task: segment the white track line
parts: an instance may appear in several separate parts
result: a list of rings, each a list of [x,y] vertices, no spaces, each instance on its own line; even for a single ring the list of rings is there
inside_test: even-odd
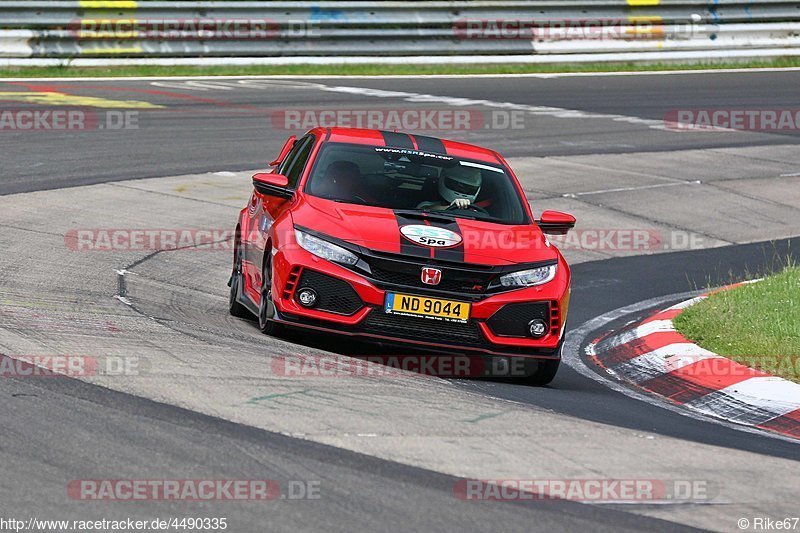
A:
[[[495,109],[520,111],[535,116],[544,116],[563,119],[605,119],[617,122],[644,126],[654,129],[670,131],[666,126],[664,121],[611,113],[600,113],[575,109],[571,109],[549,106],[543,106],[503,102],[484,99],[478,99],[402,91],[385,90],[363,87],[339,86],[309,83],[309,86],[316,86],[319,90],[352,95],[362,97],[370,97],[394,99],[401,99],[406,102],[428,104],[439,104],[462,108],[468,106],[481,106]]]

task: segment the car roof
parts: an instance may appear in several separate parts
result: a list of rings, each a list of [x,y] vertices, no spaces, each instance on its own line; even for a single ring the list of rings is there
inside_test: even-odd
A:
[[[483,147],[421,134],[407,133],[403,132],[339,127],[325,128],[320,127],[307,132],[314,134],[328,142],[336,142],[411,149],[447,155],[463,159],[471,159],[504,166],[504,162],[497,152]]]

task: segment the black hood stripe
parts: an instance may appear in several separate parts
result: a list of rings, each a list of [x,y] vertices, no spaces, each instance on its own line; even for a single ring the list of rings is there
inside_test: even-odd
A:
[[[398,226],[398,237],[400,240],[400,251],[402,254],[416,257],[431,258],[431,248],[413,242],[403,236],[399,231],[403,226],[417,224],[423,224],[424,222],[418,219],[408,218],[399,213],[395,213]]]
[[[393,147],[413,150],[415,147],[410,136],[408,134],[395,132],[381,131],[381,134],[387,147]]]
[[[415,217],[413,218],[407,217],[400,213],[395,212],[398,226],[398,234],[400,241],[400,250],[402,254],[418,257],[438,259],[462,263],[464,262],[464,247],[463,236],[459,227],[456,221],[446,222],[439,220],[422,219]],[[457,246],[450,248],[442,248],[430,247],[419,244],[409,240],[399,233],[399,228],[408,225],[422,225],[422,224],[449,230],[462,236],[462,242]]]
[[[413,135],[419,150],[439,154],[447,154],[444,144],[440,139],[433,137],[417,135]]]
[[[440,222],[432,223],[431,225],[449,230],[461,236],[462,240],[457,246],[450,248],[434,248],[434,258],[449,261],[464,263],[464,246],[463,235],[456,220],[451,221],[453,222]]]

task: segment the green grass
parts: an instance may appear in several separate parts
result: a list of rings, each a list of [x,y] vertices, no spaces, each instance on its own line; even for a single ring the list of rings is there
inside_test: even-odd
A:
[[[729,68],[777,68],[800,67],[800,56],[743,62],[695,63],[690,64],[674,63],[658,63],[650,64],[628,63],[552,64],[482,64],[460,65],[452,64],[430,65],[382,65],[376,64],[354,65],[291,65],[269,66],[224,66],[202,67],[179,66],[61,67],[14,67],[0,68],[0,77],[37,77],[166,76],[263,75],[420,75],[443,74],[503,74],[632,71],[714,69]]]
[[[782,271],[759,282],[712,294],[706,299],[682,312],[674,321],[677,330],[685,336],[706,349],[744,364],[800,383],[800,267],[791,264]]]

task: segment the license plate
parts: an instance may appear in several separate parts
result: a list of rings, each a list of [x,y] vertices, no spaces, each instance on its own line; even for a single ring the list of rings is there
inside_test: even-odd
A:
[[[411,295],[392,293],[387,293],[384,308],[386,313],[405,315],[411,315],[439,320],[462,322],[466,322],[469,317],[471,304],[469,303]]]

